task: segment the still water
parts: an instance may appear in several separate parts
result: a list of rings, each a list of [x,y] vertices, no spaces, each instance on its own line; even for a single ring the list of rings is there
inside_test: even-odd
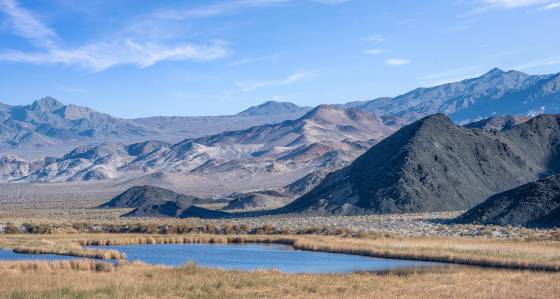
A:
[[[191,261],[202,267],[206,267],[248,271],[262,269],[275,269],[290,273],[347,273],[360,271],[371,272],[402,271],[445,270],[451,266],[440,263],[367,257],[345,254],[319,252],[296,250],[290,246],[274,244],[230,244],[226,245],[214,244],[155,244],[153,245],[96,246],[87,247],[99,249],[113,249],[125,253],[129,261],[141,261],[148,264],[156,264],[172,266],[181,266]],[[71,260],[77,258],[65,256],[42,254],[20,254],[7,250],[0,250],[0,260],[49,260]]]
[[[198,266],[238,270],[276,269],[284,272],[295,273],[346,273],[360,271],[377,272],[381,271],[404,270],[423,268],[447,267],[446,264],[416,261],[375,258],[343,254],[295,250],[292,246],[273,244],[230,244],[226,245],[214,244],[160,244],[158,245],[141,245],[103,246],[102,249],[112,249],[126,253],[128,260],[133,261],[137,260],[150,264],[160,264],[172,266],[180,266],[190,261],[194,261]]]

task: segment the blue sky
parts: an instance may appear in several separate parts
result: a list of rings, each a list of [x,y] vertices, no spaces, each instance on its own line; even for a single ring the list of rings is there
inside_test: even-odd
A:
[[[311,105],[373,99],[382,96],[394,96],[420,86],[429,86],[479,75],[494,67],[519,70],[534,74],[560,72],[560,0],[468,0],[444,1],[301,0],[160,1],[105,0],[32,0],[0,0],[0,103],[25,104],[48,94],[66,103],[83,105],[121,117],[136,117],[154,115],[210,115],[231,114],[267,100],[289,101],[302,105]]]

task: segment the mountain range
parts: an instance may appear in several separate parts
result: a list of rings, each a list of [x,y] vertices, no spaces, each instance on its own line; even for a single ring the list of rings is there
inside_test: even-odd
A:
[[[53,182],[119,179],[137,179],[141,177],[171,180],[187,177],[209,177],[222,176],[227,178],[274,175],[285,175],[298,171],[302,176],[316,169],[337,169],[347,164],[374,144],[396,131],[399,127],[393,124],[387,125],[384,120],[372,114],[353,109],[342,109],[322,104],[296,120],[289,120],[276,124],[256,126],[245,130],[231,131],[199,138],[189,138],[175,144],[161,141],[146,141],[138,143],[127,144],[116,142],[107,142],[97,145],[80,146],[59,157],[47,157],[29,161],[10,154],[1,156],[0,171],[0,180],[16,182]]]
[[[236,115],[226,116],[192,117],[153,117],[133,119],[122,119],[95,111],[89,108],[70,104],[66,105],[49,96],[36,101],[29,105],[13,106],[0,103],[0,151],[8,151],[22,155],[34,156],[59,154],[74,147],[111,141],[134,142],[154,139],[171,142],[176,142],[188,137],[198,137],[230,130],[243,129],[258,125],[274,123],[300,117],[312,109],[307,107],[300,107],[294,104],[270,101],[250,108]]]
[[[347,103],[340,107],[350,107],[374,113],[380,115],[391,115],[398,116],[408,121],[414,121],[426,116],[438,113],[446,114],[455,122],[463,124],[486,118],[495,115],[521,115],[532,116],[544,113],[560,113],[560,74],[546,75],[529,75],[515,70],[505,71],[496,68],[483,75],[475,78],[428,88],[418,88],[399,96],[392,98],[380,98],[369,101]]]

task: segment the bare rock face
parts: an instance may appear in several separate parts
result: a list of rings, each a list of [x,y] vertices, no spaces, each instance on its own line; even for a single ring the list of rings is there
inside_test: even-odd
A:
[[[301,212],[327,214],[393,213],[443,211],[467,209],[481,202],[492,195],[551,174],[558,173],[560,169],[560,115],[542,115],[502,132],[466,128],[457,126],[445,115],[437,114],[425,118],[403,128],[374,146],[347,167],[330,174],[317,187],[286,206],[271,213],[286,213]]]
[[[456,223],[464,223],[487,224],[520,226],[546,228],[560,227],[560,175],[555,175],[517,187],[495,195],[471,209],[456,219]]]
[[[519,124],[527,122],[531,118],[526,116],[493,116],[488,118],[478,121],[470,123],[465,125],[465,127],[470,128],[477,128],[485,130],[494,130],[501,131],[509,129]]]

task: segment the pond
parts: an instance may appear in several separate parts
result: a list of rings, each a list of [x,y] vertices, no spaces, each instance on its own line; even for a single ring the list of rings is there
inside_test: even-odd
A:
[[[272,244],[155,244],[151,245],[96,246],[90,246],[86,248],[105,249],[113,249],[125,253],[129,261],[139,261],[149,264],[155,264],[171,266],[181,266],[191,261],[202,267],[249,271],[263,269],[274,269],[289,273],[348,273],[361,271],[366,272],[412,272],[435,271],[448,271],[453,265],[441,263],[367,257],[354,255],[297,250],[288,245]],[[20,254],[7,250],[0,249],[0,260],[45,260],[49,261],[78,259],[73,257],[45,254]]]
[[[414,270],[439,268],[441,269],[449,267],[448,264],[417,261],[364,257],[355,255],[297,250],[290,246],[275,244],[229,244],[225,245],[215,244],[159,244],[157,245],[132,245],[91,247],[95,248],[112,249],[125,253],[129,261],[140,261],[150,264],[159,264],[173,266],[180,266],[190,261],[194,261],[198,266],[236,270],[275,269],[290,273],[347,273],[360,271],[375,272],[381,272],[399,270]]]

